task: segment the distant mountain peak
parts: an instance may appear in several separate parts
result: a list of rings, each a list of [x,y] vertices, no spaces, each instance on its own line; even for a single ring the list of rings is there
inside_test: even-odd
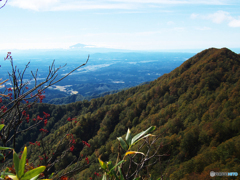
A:
[[[70,47],[71,49],[75,49],[78,48],[76,49],[90,48],[96,48],[96,46],[92,45],[87,45],[79,43],[71,46]]]
[[[114,52],[128,52],[131,50],[122,49],[118,49],[103,47],[98,46],[94,45],[89,45],[78,43],[76,44],[68,47],[73,51],[85,51],[93,53],[99,53]]]

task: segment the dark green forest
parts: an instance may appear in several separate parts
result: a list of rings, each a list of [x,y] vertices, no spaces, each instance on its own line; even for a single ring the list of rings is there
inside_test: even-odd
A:
[[[135,87],[102,97],[94,99],[79,101],[74,103],[63,105],[37,104],[29,111],[30,119],[44,116],[43,112],[51,114],[50,115],[46,128],[49,131],[43,140],[51,147],[56,147],[65,133],[73,134],[76,141],[74,150],[60,163],[55,164],[54,170],[59,171],[66,171],[74,167],[74,163],[66,169],[63,169],[71,160],[82,155],[88,156],[90,163],[88,166],[82,159],[83,168],[77,174],[73,174],[71,179],[88,179],[93,176],[94,172],[101,173],[97,159],[100,155],[103,161],[116,161],[119,144],[116,138],[125,135],[129,127],[133,135],[151,126],[157,127],[153,134],[157,135],[162,133],[162,138],[158,140],[157,144],[163,143],[160,153],[167,153],[171,155],[162,158],[158,163],[147,170],[152,175],[153,179],[157,179],[163,176],[163,179],[213,179],[209,176],[210,171],[221,172],[240,172],[240,67],[240,55],[233,52],[226,48],[219,49],[211,48],[199,53],[186,61],[180,66],[171,72],[162,76],[148,84]],[[45,125],[26,132],[17,138],[16,151],[18,152],[23,149],[24,145],[28,146],[29,162],[32,162],[36,166],[42,162],[39,159],[40,154],[39,147],[30,144],[29,142],[35,142],[40,140],[41,136],[39,129]],[[87,142],[92,146],[89,148],[83,148],[82,140]],[[71,122],[68,121],[68,117],[77,119]],[[22,125],[27,126],[31,125],[32,121]],[[142,175],[148,172],[143,170]],[[237,177],[231,177],[230,179],[237,179]]]

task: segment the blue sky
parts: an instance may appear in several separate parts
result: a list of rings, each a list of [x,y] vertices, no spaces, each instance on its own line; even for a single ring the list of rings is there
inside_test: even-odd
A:
[[[236,48],[240,48],[240,0],[66,0],[8,0],[7,5],[0,10],[1,33],[0,44],[0,50],[23,49],[46,49],[65,48],[78,43],[100,47],[136,50],[159,50],[184,49],[204,49],[212,47],[221,48],[221,47]],[[1,0],[0,5],[4,4],[4,0]]]

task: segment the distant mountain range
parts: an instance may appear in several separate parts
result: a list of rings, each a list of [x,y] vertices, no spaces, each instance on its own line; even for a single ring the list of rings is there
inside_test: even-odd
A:
[[[107,48],[99,47],[92,45],[87,45],[79,43],[74,45],[73,45],[68,48],[71,50],[86,51],[88,52],[97,53],[115,52],[134,52],[131,50],[121,49]]]

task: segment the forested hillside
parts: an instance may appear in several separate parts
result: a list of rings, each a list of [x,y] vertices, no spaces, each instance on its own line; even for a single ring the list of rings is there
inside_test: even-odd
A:
[[[116,138],[125,134],[129,127],[134,135],[150,126],[156,126],[155,134],[163,133],[163,138],[158,141],[158,143],[163,142],[164,146],[161,148],[160,153],[167,153],[171,155],[163,158],[148,171],[152,174],[153,179],[157,179],[163,175],[164,179],[212,179],[209,175],[210,171],[223,172],[240,172],[240,78],[240,55],[233,52],[226,48],[218,49],[212,48],[203,51],[186,61],[182,65],[171,72],[162,76],[156,80],[144,85],[131,88],[111,95],[107,95],[90,101],[85,100],[65,105],[60,105],[38,104],[30,111],[30,118],[37,118],[38,115],[43,116],[43,112],[51,114],[47,126],[49,132],[45,138],[49,145],[54,147],[57,144],[51,144],[59,141],[66,132],[70,129],[68,133],[72,133],[76,141],[75,149],[68,156],[63,162],[55,165],[55,169],[59,170],[72,159],[81,155],[88,156],[91,164],[85,167],[74,176],[74,179],[88,179],[96,172],[101,173],[97,159],[100,154],[103,161],[116,161],[118,149],[118,142]],[[17,148],[23,147],[24,144],[29,145],[31,155],[29,161],[36,164],[40,164],[38,148],[28,143],[37,141],[40,127],[32,131],[29,131],[17,139]],[[82,140],[88,142],[91,146],[89,149],[83,148]],[[68,117],[77,119],[71,122],[67,121]],[[73,168],[74,164],[68,167],[69,169]]]

